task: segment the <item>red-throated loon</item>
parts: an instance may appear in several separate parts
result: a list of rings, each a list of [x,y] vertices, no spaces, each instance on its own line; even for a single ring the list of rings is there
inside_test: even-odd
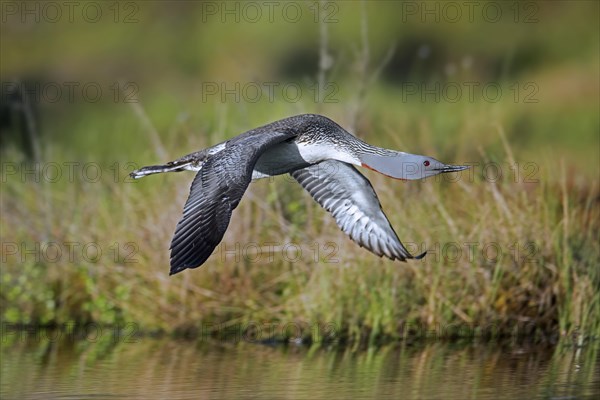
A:
[[[335,218],[337,224],[354,242],[380,256],[401,260],[424,257],[425,253],[415,257],[410,254],[401,242],[381,208],[379,200],[369,181],[353,165],[365,167],[393,178],[407,180],[421,179],[443,173],[465,170],[467,166],[446,165],[433,158],[386,149],[370,145],[353,136],[331,120],[321,115],[306,114],[286,118],[246,132],[226,141],[160,166],[147,166],[131,173],[132,178],[137,178],[156,173],[190,170],[198,172],[191,186],[189,197],[183,209],[183,216],[177,225],[171,244],[171,275],[188,268],[197,268],[205,262],[222,239],[230,221],[232,212],[236,208],[249,184],[253,180],[288,173],[310,193],[313,198]]]

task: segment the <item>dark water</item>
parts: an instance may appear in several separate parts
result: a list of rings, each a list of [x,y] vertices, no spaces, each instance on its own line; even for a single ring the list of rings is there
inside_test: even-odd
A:
[[[286,345],[269,346],[244,342],[197,341],[145,338],[115,338],[108,335],[95,339],[80,340],[58,334],[22,334],[13,332],[2,337],[1,370],[1,399],[74,399],[78,398],[203,399],[231,398],[300,399],[355,399],[366,398],[445,399],[552,398],[557,399],[600,398],[600,362],[593,344],[579,351],[574,348],[492,343],[478,344],[472,341],[463,343],[434,342],[413,344],[397,344],[362,350]]]

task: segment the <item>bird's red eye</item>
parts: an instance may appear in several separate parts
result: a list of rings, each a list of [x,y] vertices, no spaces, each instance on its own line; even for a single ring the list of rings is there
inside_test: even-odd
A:
[[[428,160],[425,160],[423,163],[424,166],[427,167],[431,164],[430,163]]]

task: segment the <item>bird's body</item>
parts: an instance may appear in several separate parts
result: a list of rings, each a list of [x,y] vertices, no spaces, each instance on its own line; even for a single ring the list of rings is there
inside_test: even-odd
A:
[[[369,182],[353,165],[366,167],[398,179],[419,179],[445,172],[458,171],[467,167],[446,165],[432,158],[372,146],[351,135],[330,119],[319,115],[307,114],[286,118],[246,132],[226,141],[163,165],[146,167],[133,172],[131,177],[138,178],[154,173],[190,170],[198,172],[190,190],[190,195],[184,207],[182,220],[178,223],[171,246],[171,274],[202,265],[220,242],[228,226],[232,211],[236,208],[251,180],[289,173],[303,186],[322,207],[331,212],[340,228],[361,246],[380,256],[402,260],[422,257],[413,257],[401,243],[382,210],[378,198]]]

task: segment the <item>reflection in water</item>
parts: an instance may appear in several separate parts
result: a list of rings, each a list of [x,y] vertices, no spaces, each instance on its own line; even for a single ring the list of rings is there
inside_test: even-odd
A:
[[[79,340],[49,333],[32,335],[13,332],[2,337],[1,380],[1,398],[8,398],[201,398],[287,398],[292,399],[379,398],[457,398],[574,398],[600,395],[600,361],[597,357],[597,343],[581,351],[534,346],[501,345],[497,343],[477,344],[473,343],[451,344],[444,342],[413,344],[398,344],[358,351],[296,346],[269,346],[240,342],[200,342],[145,338],[116,338],[104,334],[96,340]]]

